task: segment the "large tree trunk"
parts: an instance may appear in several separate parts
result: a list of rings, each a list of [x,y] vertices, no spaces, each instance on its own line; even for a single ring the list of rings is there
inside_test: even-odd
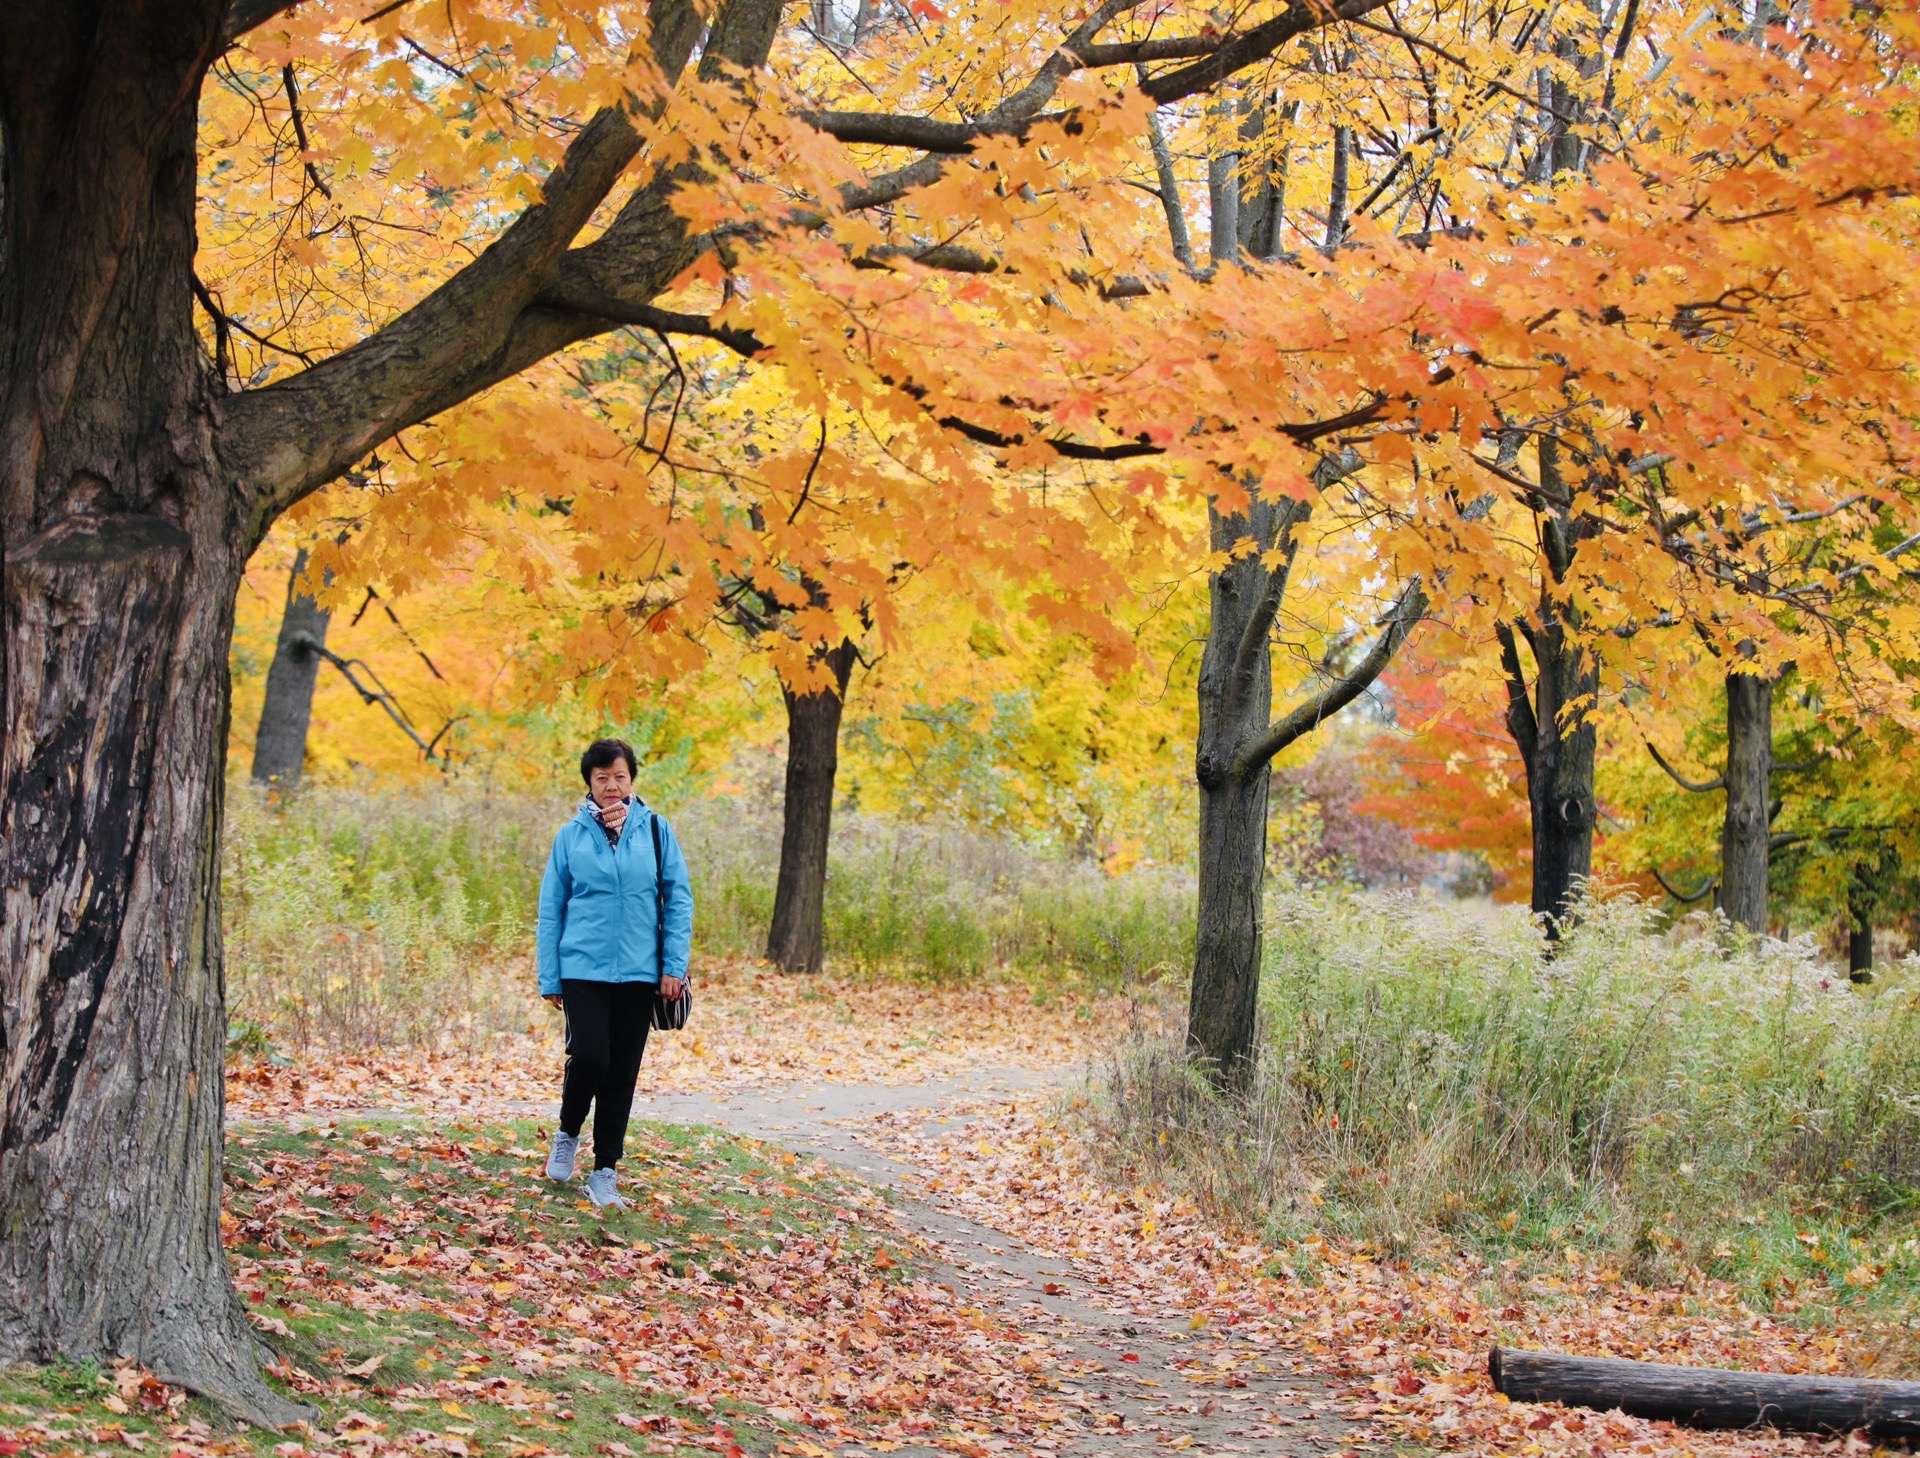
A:
[[[1759,935],[1766,931],[1771,813],[1772,743],[1772,680],[1756,673],[1729,673],[1726,679],[1728,744],[1725,771],[1726,810],[1723,825],[1719,906],[1729,920]]]
[[[1270,573],[1260,555],[1282,541],[1290,562],[1293,524],[1307,515],[1306,507],[1290,501],[1275,504],[1255,498],[1246,514],[1229,516],[1210,509],[1211,546],[1225,552],[1243,538],[1252,538],[1261,551],[1242,555],[1213,576],[1210,585],[1210,618],[1198,689],[1199,725],[1195,770],[1200,795],[1196,956],[1190,995],[1188,1041],[1193,1050],[1227,1084],[1241,1083],[1251,1070],[1263,936],[1263,898],[1271,758],[1247,753],[1269,725],[1272,691],[1268,634],[1273,614],[1266,601],[1284,592],[1285,568]]]
[[[312,595],[299,589],[309,559],[305,548],[299,549],[288,580],[287,596],[274,659],[269,668],[255,744],[251,775],[254,784],[291,786],[299,780],[303,771],[314,694],[321,660],[314,648],[324,647],[331,618]]]
[[[846,640],[821,658],[832,677],[835,688],[798,696],[783,685],[789,728],[781,856],[767,952],[768,959],[786,971],[816,973],[822,968],[824,949],[824,901],[840,727],[846,692],[858,650],[852,640]]]
[[[227,706],[226,660],[237,588],[251,537],[213,451],[219,404],[189,319],[198,84],[215,50],[223,0],[191,6],[9,5],[0,17],[6,167],[4,254],[0,256],[0,529],[4,530],[5,737],[0,776],[0,1360],[133,1356],[163,1375],[270,1419],[296,1411],[260,1382],[252,1334],[231,1285],[219,1231],[224,1014],[216,883]]]

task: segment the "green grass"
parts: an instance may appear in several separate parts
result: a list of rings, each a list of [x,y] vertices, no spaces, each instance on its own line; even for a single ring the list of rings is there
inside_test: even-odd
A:
[[[1909,1366],[1920,1354],[1920,964],[1901,964],[1863,987],[1823,963],[1813,945],[1736,939],[1695,920],[1670,929],[1652,908],[1626,898],[1599,904],[1551,960],[1524,916],[1400,896],[1282,890],[1273,902],[1261,996],[1261,1067],[1250,1098],[1217,1097],[1172,1044],[1149,1038],[1119,1056],[1095,1114],[1120,1162],[1189,1188],[1285,1240],[1325,1231],[1403,1258],[1449,1260],[1462,1249],[1526,1272],[1552,1268],[1570,1247],[1644,1282],[1684,1281],[1692,1273],[1733,1282],[1755,1306],[1807,1319],[1879,1326]]]
[[[557,1190],[539,1177],[535,1125],[458,1126],[436,1134],[412,1123],[356,1120],[309,1131],[238,1129],[229,1143],[227,1230],[238,1288],[273,1355],[268,1374],[318,1408],[315,1425],[326,1432],[426,1433],[486,1453],[588,1453],[619,1442],[636,1451],[711,1451],[671,1445],[723,1422],[747,1452],[766,1452],[789,1425],[722,1396],[695,1397],[622,1365],[633,1353],[590,1344],[594,1324],[554,1315],[576,1294],[570,1285],[524,1279],[616,1250],[682,1278],[704,1271],[696,1290],[581,1281],[578,1299],[695,1310],[751,1275],[754,1250],[794,1235],[832,1243],[832,1261],[869,1269],[871,1280],[890,1284],[913,1274],[912,1256],[862,1217],[877,1195],[772,1147],[695,1127],[635,1124],[621,1173],[630,1208],[603,1215],[588,1208],[578,1184]],[[113,1440],[120,1429],[165,1451],[168,1435],[201,1444],[223,1439],[264,1455],[284,1436],[240,1431],[213,1406],[150,1382],[143,1390],[136,1369],[60,1365],[0,1371],[0,1434],[23,1435],[34,1453]]]

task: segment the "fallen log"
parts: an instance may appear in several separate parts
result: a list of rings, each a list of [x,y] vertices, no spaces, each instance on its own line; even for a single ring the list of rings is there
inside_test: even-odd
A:
[[[1565,1355],[1496,1347],[1489,1355],[1489,1372],[1496,1390],[1517,1401],[1551,1402],[1603,1411],[1617,1408],[1630,1415],[1702,1428],[1740,1429],[1765,1425],[1780,1429],[1837,1434],[1864,1429],[1876,1438],[1912,1441],[1920,1437],[1920,1382],[1750,1372]]]

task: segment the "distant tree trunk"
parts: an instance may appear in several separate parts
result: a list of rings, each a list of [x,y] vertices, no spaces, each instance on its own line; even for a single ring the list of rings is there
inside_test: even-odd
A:
[[[1598,674],[1591,657],[1573,639],[1569,624],[1554,614],[1544,627],[1524,626],[1536,665],[1530,703],[1525,684],[1509,667],[1507,725],[1521,751],[1528,784],[1532,838],[1532,911],[1546,917],[1550,937],[1558,938],[1564,931],[1590,869],[1597,810],[1594,788],[1596,732],[1587,707],[1598,690]]]
[[[1334,139],[1327,219],[1324,237],[1324,250],[1330,254],[1339,248],[1346,235],[1350,177],[1351,129],[1338,125],[1334,130]]]
[[[1218,1082],[1243,1087],[1254,1065],[1257,994],[1261,965],[1270,765],[1275,755],[1356,699],[1383,671],[1428,606],[1417,579],[1407,585],[1386,620],[1385,629],[1359,663],[1278,720],[1272,722],[1271,629],[1285,593],[1297,544],[1294,531],[1311,513],[1307,504],[1285,499],[1274,503],[1255,496],[1243,514],[1224,515],[1210,506],[1210,542],[1222,554],[1249,538],[1257,550],[1237,556],[1210,578],[1210,618],[1198,689],[1199,725],[1195,767],[1200,799],[1196,954],[1190,995],[1188,1044]],[[1360,465],[1358,456],[1325,459],[1315,475],[1323,489]]]
[[[818,973],[822,968],[824,951],[824,902],[837,764],[837,748],[846,692],[858,650],[850,639],[822,656],[835,688],[798,696],[783,685],[789,728],[781,857],[766,957],[776,965],[790,972]]]
[[[1772,744],[1772,679],[1756,673],[1729,673],[1726,679],[1728,745],[1725,772],[1726,807],[1722,835],[1722,864],[1718,905],[1729,920],[1759,935],[1766,931],[1773,759]]]
[[[1849,975],[1852,982],[1871,982],[1874,957],[1874,931],[1869,913],[1857,907],[1849,909]]]
[[[1550,940],[1563,936],[1590,871],[1597,814],[1595,775],[1597,736],[1592,714],[1600,685],[1597,661],[1579,641],[1578,609],[1556,591],[1570,574],[1583,527],[1563,512],[1551,507],[1538,518],[1545,576],[1535,617],[1499,627],[1498,633],[1508,698],[1504,721],[1523,759],[1527,776],[1532,836],[1532,912],[1545,918]],[[1560,467],[1560,443],[1548,436],[1538,443],[1540,479],[1550,498],[1567,495]],[[1536,668],[1530,688],[1517,646],[1524,636]]]
[[[256,1341],[232,1286],[221,1235],[224,1009],[217,875],[227,717],[227,664],[238,584],[261,525],[240,508],[216,450],[217,389],[190,321],[199,79],[215,49],[224,0],[191,5],[6,7],[0,93],[5,129],[4,251],[0,251],[0,536],[4,536],[4,743],[0,753],[0,1218],[0,1362],[127,1355],[171,1380],[272,1419],[297,1414],[257,1376]]]
[[[1240,179],[1240,152],[1233,150],[1221,150],[1210,157],[1208,168],[1209,221],[1210,232],[1209,253],[1211,262],[1216,265],[1238,260],[1239,254],[1241,184]],[[1234,115],[1235,108],[1231,99],[1225,99],[1216,105],[1216,114],[1224,118]],[[1232,146],[1223,140],[1220,145],[1225,149]]]
[[[331,617],[311,594],[298,590],[309,559],[305,548],[299,550],[289,576],[286,601],[274,659],[269,667],[250,776],[254,784],[277,783],[288,786],[298,782],[303,771],[313,698],[321,659],[313,647],[324,647]]]

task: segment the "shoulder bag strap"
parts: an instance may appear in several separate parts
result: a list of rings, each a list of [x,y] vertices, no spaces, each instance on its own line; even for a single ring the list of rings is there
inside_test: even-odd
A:
[[[664,926],[667,902],[664,875],[664,860],[659,815],[650,811],[650,829],[656,865],[656,969],[659,976],[665,977],[665,931]]]

